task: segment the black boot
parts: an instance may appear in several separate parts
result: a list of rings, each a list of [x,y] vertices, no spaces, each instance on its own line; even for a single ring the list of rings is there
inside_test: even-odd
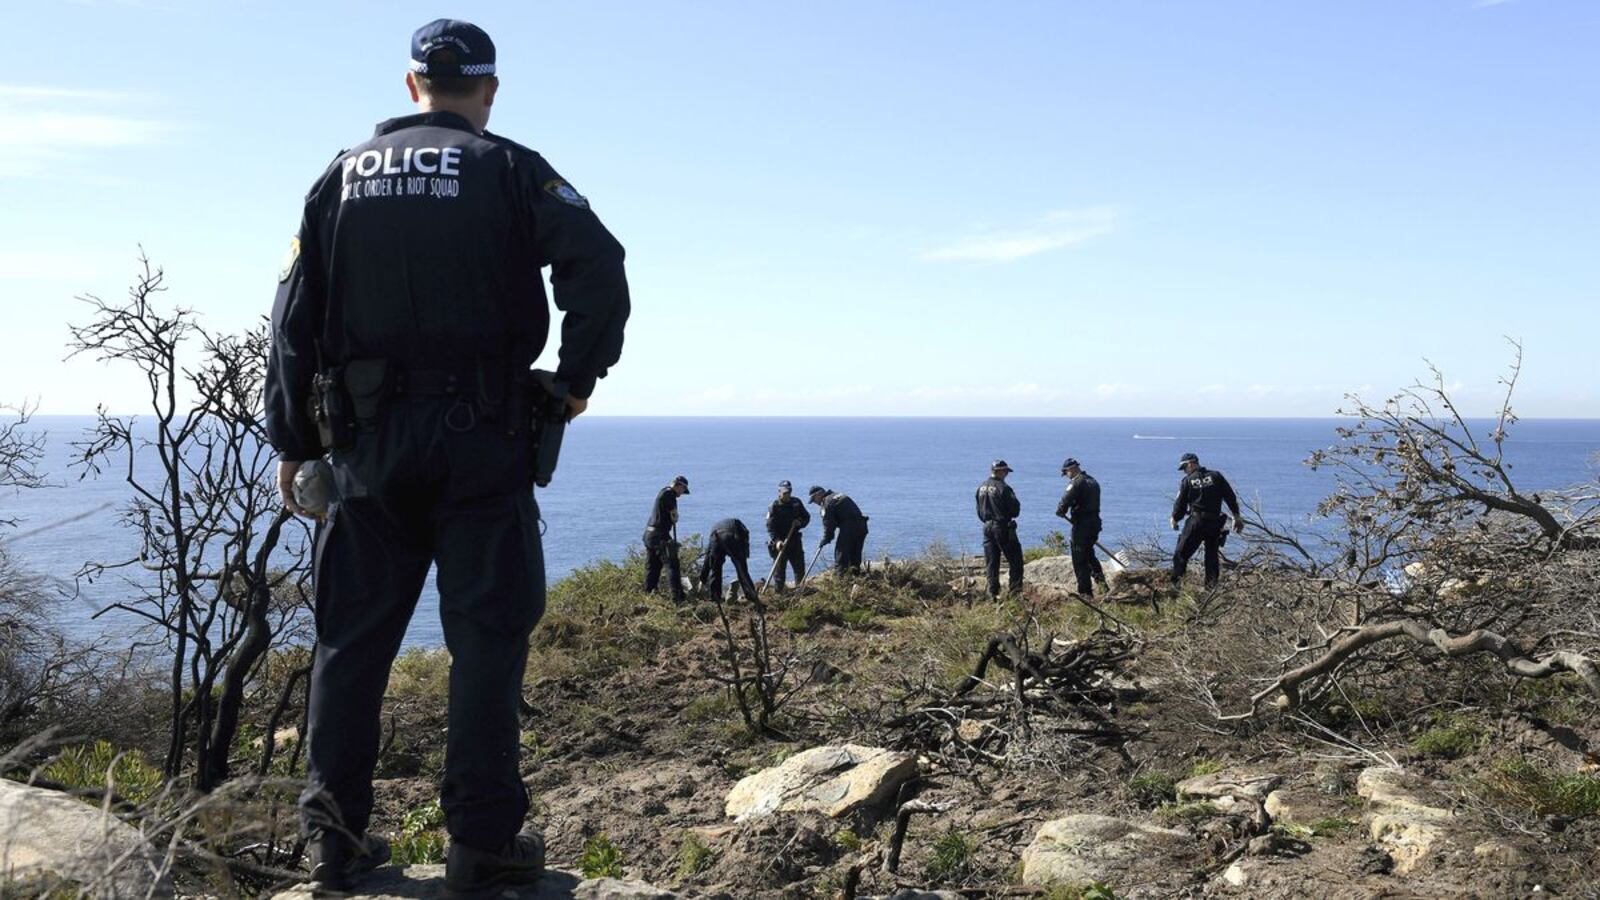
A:
[[[487,851],[452,841],[447,856],[445,895],[452,900],[486,900],[497,897],[506,887],[531,884],[537,881],[544,871],[545,841],[539,832],[528,831],[517,835],[510,844],[498,852]]]
[[[388,841],[376,835],[364,834],[358,844],[345,834],[324,829],[314,833],[308,842],[307,849],[310,882],[314,892],[323,891],[341,892],[350,890],[363,875],[390,861],[391,853]]]

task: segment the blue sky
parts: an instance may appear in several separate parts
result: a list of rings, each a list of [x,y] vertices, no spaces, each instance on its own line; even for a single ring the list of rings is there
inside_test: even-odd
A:
[[[1520,412],[1537,416],[1600,416],[1595,357],[1600,279],[1600,6],[1586,0],[1248,2],[449,3],[202,2],[198,0],[56,0],[8,9],[7,67],[0,77],[0,402],[39,398],[48,414],[138,407],[139,384],[88,361],[61,362],[75,293],[121,294],[140,245],[169,272],[171,296],[219,328],[242,328],[266,312],[304,190],[338,150],[364,140],[375,121],[409,111],[402,81],[410,31],[440,14],[475,20],[497,40],[502,85],[491,128],[543,151],[627,244],[635,307],[623,361],[595,394],[594,413],[824,415],[1329,415],[1350,389],[1381,395],[1439,364],[1473,412],[1487,412],[1513,336],[1527,347]]]

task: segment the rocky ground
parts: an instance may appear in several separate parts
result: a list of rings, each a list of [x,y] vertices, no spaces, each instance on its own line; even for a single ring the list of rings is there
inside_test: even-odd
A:
[[[825,580],[773,600],[765,628],[784,697],[764,729],[747,725],[729,688],[729,634],[746,675],[755,660],[750,608],[730,603],[727,632],[714,602],[679,607],[635,593],[629,567],[604,564],[559,586],[537,640],[525,692],[524,773],[557,873],[537,896],[630,897],[1048,896],[1052,898],[1600,896],[1600,787],[1594,702],[1561,681],[1514,683],[1490,665],[1394,665],[1295,713],[1226,721],[1276,668],[1270,651],[1282,635],[1253,581],[1217,592],[1165,593],[1159,571],[1116,571],[1113,594],[1087,606],[1070,595],[1070,563],[1053,556],[1030,563],[1024,596],[995,603],[982,595],[972,560],[943,560],[884,566],[847,585]],[[399,858],[372,896],[435,897],[444,838],[433,806],[443,742],[446,659],[439,652],[403,657],[392,681],[374,827],[394,839]],[[1028,656],[1039,673],[1019,691],[999,636]],[[1000,654],[978,679],[970,679],[987,648]]]

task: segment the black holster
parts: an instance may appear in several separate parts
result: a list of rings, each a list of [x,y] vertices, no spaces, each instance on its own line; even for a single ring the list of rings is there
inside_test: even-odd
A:
[[[333,368],[325,372],[319,373],[314,377],[311,394],[308,398],[308,411],[317,428],[320,443],[325,451],[347,452],[354,447],[356,426],[350,398],[346,391],[341,368]]]
[[[546,487],[550,483],[557,465],[568,416],[567,400],[568,392],[566,385],[551,378],[547,381],[539,376],[551,374],[534,371],[525,372],[519,381],[525,392],[525,400],[515,404],[520,410],[524,410],[534,443],[534,483],[540,487]]]

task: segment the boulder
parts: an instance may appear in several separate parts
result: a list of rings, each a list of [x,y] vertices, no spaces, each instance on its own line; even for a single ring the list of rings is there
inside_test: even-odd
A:
[[[1173,871],[1175,858],[1179,870],[1185,864],[1180,860],[1195,854],[1194,843],[1189,833],[1103,815],[1078,814],[1046,822],[1022,854],[1022,882],[1029,885],[1082,885],[1101,881],[1116,889],[1119,895],[1136,896],[1131,886],[1167,880],[1159,873]]]
[[[901,784],[917,772],[917,760],[912,754],[855,745],[815,747],[794,755],[778,766],[761,771],[741,779],[727,795],[725,813],[739,821],[779,812],[817,812],[834,817],[888,803],[893,799]]]
[[[1236,769],[1225,769],[1214,773],[1189,778],[1177,783],[1176,790],[1181,799],[1202,799],[1218,801],[1221,806],[1230,806],[1236,800],[1262,802],[1283,780],[1281,775]]]
[[[155,874],[162,871],[161,857],[150,848],[138,831],[96,806],[65,794],[0,779],[0,871],[9,881],[49,883],[60,880],[82,886],[85,896],[141,897],[171,893],[167,880]]]
[[[1357,780],[1357,792],[1369,802],[1367,825],[1370,836],[1394,861],[1394,871],[1401,874],[1409,873],[1453,845],[1449,833],[1453,812],[1433,802],[1426,780],[1392,767],[1371,767],[1362,771]]]
[[[1070,589],[1076,589],[1076,578],[1070,555],[1040,557],[1024,565],[1024,583],[1039,585],[1053,585]],[[1097,556],[1101,558],[1102,568],[1108,582],[1114,584],[1123,571],[1123,567],[1113,560],[1104,557],[1103,552],[1097,550]]]
[[[503,896],[520,900],[676,900],[679,895],[642,882],[609,878],[586,880],[574,873],[549,869],[536,885],[504,892]],[[386,866],[375,871],[361,881],[354,892],[339,895],[356,900],[440,900],[445,897],[444,885],[445,869],[444,865],[416,865],[405,867]],[[273,900],[307,900],[317,895],[305,884],[273,895]]]
[[[1348,810],[1337,798],[1320,791],[1303,787],[1285,787],[1271,791],[1264,800],[1264,808],[1274,822],[1305,826],[1331,819],[1338,819],[1348,814]]]

